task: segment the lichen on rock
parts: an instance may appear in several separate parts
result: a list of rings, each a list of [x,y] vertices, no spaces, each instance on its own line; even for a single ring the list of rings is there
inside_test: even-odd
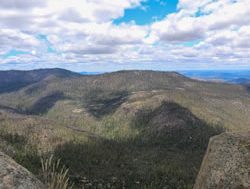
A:
[[[250,133],[225,133],[211,138],[208,147],[207,152],[205,156],[199,173],[195,184],[194,189],[250,189]]]
[[[44,185],[34,176],[26,169],[20,165],[18,164],[12,159],[6,155],[1,152],[0,153],[0,189],[45,189]]]

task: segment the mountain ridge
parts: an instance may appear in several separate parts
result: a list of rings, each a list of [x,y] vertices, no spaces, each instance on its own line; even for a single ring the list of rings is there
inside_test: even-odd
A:
[[[199,81],[191,79],[174,72],[142,71],[138,70],[109,73],[98,75],[82,75],[60,70],[54,74],[43,74],[31,83],[13,90],[0,93],[0,142],[0,150],[13,158],[20,164],[36,175],[40,174],[40,161],[41,155],[46,157],[53,154],[69,168],[70,181],[78,187],[95,188],[101,185],[105,188],[110,185],[114,188],[147,188],[164,187],[186,189],[192,188],[208,143],[209,138],[225,131],[250,131],[250,95],[245,87],[237,85]],[[21,76],[18,81],[22,82]],[[66,77],[62,77],[65,73]]]
[[[67,70],[61,69],[55,68],[57,69],[40,69],[29,71],[12,70],[6,71],[0,71],[0,81],[1,79],[0,88],[0,93],[5,92],[10,92],[18,90],[24,87],[29,85],[40,81],[45,79],[50,76],[56,77],[60,78],[77,76],[79,74],[71,72]]]

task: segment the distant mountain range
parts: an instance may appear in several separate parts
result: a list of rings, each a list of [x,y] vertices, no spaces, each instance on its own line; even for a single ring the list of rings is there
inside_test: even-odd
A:
[[[237,84],[249,85],[250,83],[250,70],[189,70],[185,71],[175,71],[181,74],[190,78],[201,80],[219,82],[223,82]],[[80,72],[80,74],[85,75],[97,75],[105,73],[106,72]]]
[[[98,75],[106,72],[79,72],[80,74],[85,75]]]
[[[192,70],[190,71],[179,71],[179,73],[191,78],[203,80],[207,80],[214,81],[231,83],[240,84],[250,84],[250,70],[222,70],[206,71],[198,70],[192,71]]]

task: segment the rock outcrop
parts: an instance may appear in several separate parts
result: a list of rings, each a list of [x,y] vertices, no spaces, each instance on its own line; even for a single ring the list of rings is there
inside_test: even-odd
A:
[[[45,188],[41,182],[37,179],[26,169],[20,165],[18,164],[12,159],[6,155],[1,152],[0,153],[0,189],[45,189]]]
[[[210,140],[208,148],[195,184],[194,189],[250,189],[250,133],[223,133],[223,134],[213,137]]]

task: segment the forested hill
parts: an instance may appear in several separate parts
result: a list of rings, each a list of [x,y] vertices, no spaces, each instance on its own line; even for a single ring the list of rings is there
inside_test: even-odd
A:
[[[46,69],[44,70],[22,71],[0,71],[0,87],[0,150],[16,160],[20,164],[37,176],[42,175],[41,164],[41,158],[48,157],[53,154],[55,159],[61,159],[61,163],[69,168],[69,178],[76,188],[97,188],[101,186],[105,188],[175,188],[186,189],[192,188],[208,144],[209,138],[226,131],[245,132],[250,131],[250,94],[245,86],[194,80],[175,72],[139,71],[141,70],[123,71],[94,75],[82,75],[65,70],[57,69]]]

